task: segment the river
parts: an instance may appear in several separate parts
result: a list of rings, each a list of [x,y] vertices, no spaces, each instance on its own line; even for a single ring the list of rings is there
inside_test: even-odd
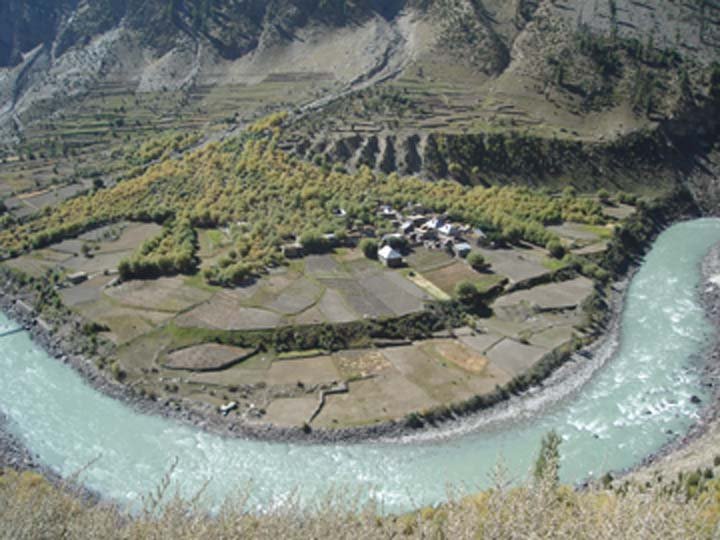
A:
[[[699,301],[700,263],[712,245],[720,240],[720,219],[702,219],[675,225],[660,235],[629,287],[617,348],[609,338],[592,366],[591,360],[583,371],[552,388],[466,422],[400,441],[344,445],[308,445],[227,439],[158,417],[140,414],[92,389],[72,370],[46,354],[23,332],[0,338],[0,408],[10,419],[9,429],[46,464],[66,476],[88,465],[81,478],[89,487],[113,499],[133,505],[159,484],[176,459],[177,465],[172,473],[173,485],[187,496],[205,486],[205,496],[214,504],[230,495],[249,492],[251,505],[281,502],[293,493],[308,503],[333,487],[347,493],[376,497],[387,511],[401,511],[446,500],[449,486],[455,491],[465,492],[489,487],[493,469],[500,459],[516,480],[527,476],[543,434],[554,428],[562,437],[561,478],[569,483],[635,465],[677,435],[686,432],[699,415],[699,408],[689,399],[695,394],[705,401],[708,395],[700,383],[700,360],[714,334]],[[0,332],[14,325],[0,315]],[[604,351],[611,357],[600,363]]]

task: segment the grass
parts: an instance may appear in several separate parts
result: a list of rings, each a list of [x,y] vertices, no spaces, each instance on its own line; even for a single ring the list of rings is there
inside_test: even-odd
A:
[[[277,359],[280,360],[298,359],[305,358],[309,358],[317,356],[322,356],[327,354],[327,351],[319,349],[312,349],[305,351],[295,351],[285,352],[277,354]]]
[[[613,237],[614,229],[612,226],[605,226],[595,225],[583,224],[582,229],[586,230],[586,231],[596,235],[604,240],[609,240]]]
[[[473,280],[473,282],[476,286],[480,292],[486,292],[497,285],[503,283],[506,279],[505,277],[498,274],[485,274],[476,280]]]
[[[444,291],[420,274],[415,273],[411,270],[406,270],[405,273],[406,277],[433,297],[439,300],[448,300],[451,298],[449,294]]]
[[[544,267],[551,271],[556,271],[566,267],[568,263],[561,259],[549,258],[550,257],[543,259],[542,264]]]
[[[298,539],[307,537],[346,539],[426,538],[489,539],[560,538],[583,540],[610,540],[672,538],[694,540],[714,538],[720,514],[718,480],[699,479],[704,491],[690,497],[681,489],[664,492],[660,485],[643,488],[632,485],[622,491],[606,490],[597,485],[580,491],[556,484],[551,478],[529,479],[517,487],[510,487],[500,466],[496,469],[493,490],[466,497],[451,496],[455,491],[449,487],[450,501],[435,507],[427,507],[402,515],[383,515],[378,504],[360,502],[346,491],[329,490],[325,496],[319,496],[310,508],[302,507],[296,498],[290,498],[286,504],[263,507],[260,512],[249,510],[248,493],[239,490],[216,514],[204,513],[204,500],[187,501],[171,494],[169,486],[173,467],[168,462],[168,475],[155,492],[144,497],[142,508],[132,514],[120,506],[83,497],[69,484],[54,486],[37,473],[0,472],[0,539],[58,538],[123,540],[145,538],[187,540],[199,538]]]

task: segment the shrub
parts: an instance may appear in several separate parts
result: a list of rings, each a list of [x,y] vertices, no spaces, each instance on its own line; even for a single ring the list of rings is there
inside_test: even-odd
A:
[[[477,252],[473,252],[468,256],[467,260],[469,264],[475,271],[479,272],[483,272],[487,270],[490,266],[487,262],[482,254]]]
[[[360,248],[365,256],[369,259],[377,260],[378,256],[378,245],[377,241],[369,238],[364,238],[360,243]]]
[[[410,246],[408,241],[406,237],[402,236],[392,236],[387,239],[387,244],[394,249],[402,253],[406,253]]]
[[[318,254],[325,253],[331,249],[330,242],[317,231],[311,230],[303,233],[300,238],[300,243],[307,254]]]
[[[479,306],[482,302],[481,294],[476,286],[472,282],[466,281],[462,281],[456,285],[455,292],[455,297],[461,305],[467,309],[473,310]]]
[[[565,256],[566,251],[564,247],[559,240],[551,240],[546,244],[546,248],[552,257],[556,259],[561,259]]]

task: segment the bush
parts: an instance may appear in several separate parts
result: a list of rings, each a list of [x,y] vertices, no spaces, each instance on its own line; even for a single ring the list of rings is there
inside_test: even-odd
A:
[[[600,189],[597,193],[598,198],[602,204],[608,204],[611,202],[610,197],[610,193],[605,189]]]
[[[328,252],[332,247],[329,241],[317,231],[305,231],[300,238],[300,243],[307,254],[319,254]]]
[[[546,248],[552,257],[556,259],[561,259],[565,256],[566,251],[564,247],[559,240],[551,240],[546,244]]]
[[[406,253],[410,250],[410,245],[408,239],[403,236],[390,236],[387,240],[387,244],[394,249],[402,253]]]
[[[467,309],[473,310],[479,306],[482,302],[481,294],[476,286],[472,282],[464,281],[457,284],[455,290],[455,297],[461,305]]]
[[[475,271],[479,272],[483,272],[487,271],[490,265],[488,264],[483,255],[477,252],[473,252],[468,256],[467,260],[469,264]]]
[[[376,260],[378,257],[378,245],[377,241],[369,238],[364,238],[360,243],[360,248],[365,256],[366,258]]]

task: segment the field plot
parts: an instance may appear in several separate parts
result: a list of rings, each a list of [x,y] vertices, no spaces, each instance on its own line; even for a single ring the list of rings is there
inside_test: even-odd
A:
[[[289,286],[274,300],[266,305],[268,309],[289,315],[296,314],[302,312],[315,304],[324,291],[318,284],[306,278],[302,278]]]
[[[335,365],[331,356],[324,355],[315,357],[281,360],[274,360],[271,366],[267,373],[266,380],[268,384],[279,385],[288,385],[297,386],[299,382],[306,386],[310,386],[322,384],[330,384],[340,380],[340,375]]]
[[[282,325],[285,321],[284,317],[276,313],[263,309],[243,307],[238,306],[234,300],[223,293],[218,293],[213,298],[190,311],[179,316],[176,320],[177,326],[190,328],[194,327],[224,330],[245,330],[273,328]]]
[[[120,232],[116,239],[108,240],[102,237],[98,238],[101,242],[99,245],[98,253],[109,253],[123,251],[133,251],[139,247],[143,242],[155,236],[161,232],[162,226],[152,223],[131,223],[124,223],[114,226],[120,228]],[[80,236],[82,238],[93,239],[90,237]]]
[[[434,406],[439,403],[430,397],[427,393],[398,373],[389,373],[383,377],[382,381],[375,379],[368,379],[349,383],[350,390],[348,394],[333,395],[328,397],[325,406],[312,424],[319,427],[341,427],[365,424],[395,418],[400,418],[412,412]]]
[[[131,254],[131,250],[111,253],[95,253],[90,256],[76,255],[59,264],[70,272],[81,271],[90,274],[95,274],[105,272],[115,271],[122,260]]]
[[[571,250],[574,254],[581,255],[586,255],[604,252],[607,247],[608,239],[612,233],[612,229],[607,227],[594,227],[577,223],[564,223],[563,225],[551,226],[547,227],[548,230],[558,235]]]
[[[321,314],[331,323],[336,323],[349,322],[356,319],[357,315],[349,308],[345,300],[339,291],[332,289],[327,289],[325,293],[317,306]]]
[[[406,258],[408,265],[417,271],[423,273],[432,271],[447,266],[452,265],[456,260],[445,251],[437,249],[431,250],[424,247],[419,247],[414,249],[412,253]]]
[[[386,357],[381,351],[373,350],[351,350],[335,353],[333,357],[335,364],[341,376],[345,380],[349,380],[378,374],[391,367],[391,364]]]
[[[242,361],[255,352],[255,350],[218,344],[205,344],[178,350],[168,354],[162,366],[169,369],[193,371],[214,371],[226,369],[237,363]]]
[[[542,310],[550,310],[571,309],[576,307],[592,294],[594,286],[592,281],[583,277],[559,283],[552,283],[535,287],[531,289],[518,291],[504,296],[495,301],[493,307],[501,308],[521,304],[526,304]]]
[[[404,278],[400,274],[391,272],[383,272],[385,273],[360,278],[359,285],[368,293],[374,297],[383,304],[395,315],[404,315],[422,310],[424,301],[427,297],[424,292],[415,285]]]
[[[17,217],[24,217],[29,215],[46,207],[54,206],[71,197],[90,188],[92,184],[88,182],[82,183],[75,183],[30,193],[24,194],[9,198],[6,204],[13,214]]]
[[[280,398],[271,402],[267,409],[265,420],[272,422],[275,425],[285,427],[295,427],[303,425],[310,417],[318,405],[318,399],[314,396],[299,398]]]
[[[500,275],[507,277],[512,282],[519,282],[541,276],[548,273],[548,269],[544,265],[545,254],[542,250],[517,248],[507,249],[491,249],[478,248],[478,250],[492,266],[493,271]]]
[[[88,319],[109,327],[110,331],[104,334],[116,344],[124,344],[151,331],[158,325],[167,321],[173,317],[173,313],[143,309],[136,309],[118,305],[107,297],[102,297],[98,300],[86,302],[76,305],[75,308],[80,314]]]
[[[530,368],[547,354],[548,350],[543,348],[523,344],[508,338],[501,341],[487,352],[488,358],[497,366],[514,376],[524,372]]]
[[[198,239],[199,245],[198,256],[201,260],[201,268],[208,268],[215,264],[219,259],[225,255],[231,250],[232,244],[230,240],[223,231],[216,229],[202,229],[198,231]]]
[[[329,289],[334,289],[338,291],[352,311],[358,314],[357,318],[389,316],[393,313],[385,304],[373,295],[369,295],[367,291],[361,286],[359,282],[351,278],[319,279],[319,281]]]
[[[474,270],[462,261],[456,261],[448,265],[436,270],[424,273],[423,276],[440,289],[447,294],[452,295],[457,284],[463,281],[469,281],[475,284],[480,290],[486,290],[497,284],[501,283],[505,278],[497,274],[488,274],[480,273]]]
[[[488,364],[488,359],[474,351],[466,347],[460,342],[452,340],[431,340],[427,345],[433,349],[435,354],[443,359],[469,372],[478,374],[483,372],[486,368]]]
[[[604,213],[609,216],[616,219],[621,220],[625,219],[634,213],[636,210],[634,206],[623,204],[619,204],[612,206],[605,206],[603,209]]]
[[[47,270],[55,268],[69,272],[83,271],[91,276],[102,273],[115,271],[120,261],[131,254],[144,241],[160,232],[161,227],[155,224],[135,223],[121,223],[115,225],[107,226],[85,233],[77,238],[65,240],[48,247],[6,262],[8,266],[18,269],[36,277],[43,275]],[[83,254],[84,247],[90,249],[87,256]]]
[[[22,255],[21,256],[2,263],[11,268],[27,274],[30,276],[38,278],[43,276],[47,271],[57,267],[57,263],[51,260],[47,260],[34,254]]]
[[[311,255],[304,258],[304,260],[306,273],[317,277],[328,276],[332,277],[339,274],[343,275],[347,275],[347,273],[343,271],[339,263],[330,255]]]
[[[186,285],[183,277],[172,277],[170,278],[161,278],[150,281],[130,281],[107,289],[104,293],[120,304],[137,308],[173,312],[180,312],[207,300],[211,297],[211,293]]]
[[[90,302],[96,302],[100,300],[103,294],[103,288],[114,278],[111,276],[99,275],[78,285],[66,288],[60,290],[60,295],[64,303],[71,307]]]

